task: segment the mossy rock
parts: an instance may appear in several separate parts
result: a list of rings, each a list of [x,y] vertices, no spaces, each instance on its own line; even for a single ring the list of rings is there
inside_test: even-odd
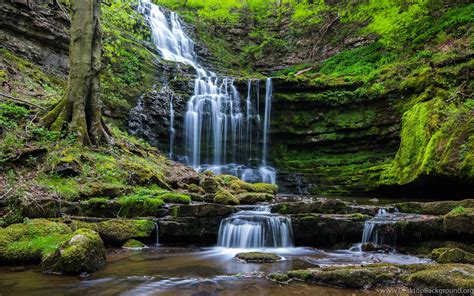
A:
[[[447,232],[467,235],[474,236],[474,208],[457,207],[452,210],[444,216],[443,225],[444,230]]]
[[[201,186],[206,193],[215,193],[219,189],[221,185],[219,181],[221,180],[219,177],[211,176],[206,175],[201,184]]]
[[[245,204],[255,204],[261,202],[267,202],[273,200],[274,196],[270,194],[266,193],[256,193],[250,192],[248,193],[242,193],[237,196],[237,197],[240,201],[240,203]]]
[[[422,288],[455,289],[472,289],[474,286],[474,266],[466,264],[438,264],[432,265],[419,266],[419,270],[415,270],[404,278],[405,283],[411,287]],[[415,266],[411,268],[418,268]]]
[[[5,228],[0,228],[0,262],[12,264],[39,263],[44,257],[53,252],[64,242],[71,238],[72,231],[66,224],[54,222],[44,219],[33,219],[17,224],[13,224]]]
[[[235,258],[239,260],[243,261],[247,263],[273,263],[278,261],[282,258],[277,255],[272,253],[256,252],[246,252],[244,253],[239,253],[235,255]]]
[[[271,273],[267,275],[267,279],[268,279],[275,282],[282,283],[288,283],[290,280],[289,276],[287,274],[283,273],[275,272],[276,273]]]
[[[77,176],[81,174],[82,167],[80,162],[75,158],[71,156],[66,156],[68,157],[63,157],[59,159],[56,163],[55,167],[55,171],[59,176],[68,177],[72,177]]]
[[[88,223],[76,220],[72,221],[71,226],[72,229],[86,228],[94,230],[99,233],[99,234],[106,245],[122,246],[122,244],[130,239],[136,239],[144,241],[150,240],[154,233],[156,227],[155,223],[149,220],[137,220],[115,219],[110,219],[112,220],[103,221],[99,223]]]
[[[460,249],[469,253],[474,253],[474,245],[469,243],[465,243],[453,241],[428,241],[426,242],[416,243],[405,247],[400,251],[419,256],[431,256],[433,249],[450,248],[456,248]]]
[[[474,200],[470,199],[465,200],[457,201],[447,201],[425,202],[410,202],[398,203],[393,206],[397,207],[401,212],[408,213],[413,213],[431,215],[444,215],[448,213],[452,210],[457,207],[463,207],[467,208],[470,207],[474,207]]]
[[[251,185],[252,187],[252,191],[255,192],[272,194],[276,194],[278,190],[278,186],[276,184],[262,183],[255,183]]]
[[[440,263],[461,263],[474,264],[474,254],[470,253],[458,248],[438,248],[433,250],[430,257]]]
[[[191,202],[191,198],[189,195],[171,192],[167,193],[165,193],[159,196],[160,199],[167,203],[190,204],[189,203]]]
[[[370,265],[368,266],[329,267],[326,267],[315,269],[291,271],[287,273],[290,278],[295,278],[317,284],[344,288],[351,289],[363,289],[394,284],[398,282],[399,275],[404,271],[397,266],[388,266]]]
[[[140,248],[144,248],[145,246],[146,245],[139,241],[134,239],[129,239],[131,240],[127,240],[122,246],[122,248],[130,249]]]
[[[234,181],[239,180],[239,178],[235,176],[231,175],[227,175],[223,174],[225,175],[219,175],[219,177],[222,181],[224,185],[229,185]]]
[[[238,193],[249,192],[253,192],[253,189],[252,184],[245,182],[239,179],[238,179],[230,182],[230,187],[234,192]]]
[[[238,198],[237,198],[228,191],[224,189],[219,189],[216,193],[213,202],[215,203],[229,205],[238,205],[240,202]]]
[[[45,258],[41,264],[44,269],[67,274],[79,274],[83,272],[91,273],[103,267],[106,262],[106,253],[104,245],[99,235],[95,231],[88,229],[78,229],[73,234],[71,238],[60,246],[56,251]]]

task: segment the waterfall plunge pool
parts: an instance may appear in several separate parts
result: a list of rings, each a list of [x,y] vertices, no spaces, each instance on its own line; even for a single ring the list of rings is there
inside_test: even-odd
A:
[[[304,284],[296,282],[289,285],[281,286],[264,278],[265,273],[307,268],[324,265],[341,265],[380,262],[406,263],[410,261],[415,264],[416,257],[399,255],[340,251],[331,252],[308,248],[279,248],[257,249],[278,254],[285,259],[275,263],[262,264],[242,263],[234,258],[235,254],[242,251],[251,251],[251,249],[235,249],[218,247],[201,249],[189,248],[151,247],[139,250],[109,249],[106,268],[93,273],[90,277],[82,279],[74,276],[60,276],[43,274],[37,266],[23,270],[4,267],[0,268],[0,293],[7,295],[171,295],[330,295],[338,296],[348,295],[377,295],[377,292],[338,289]]]

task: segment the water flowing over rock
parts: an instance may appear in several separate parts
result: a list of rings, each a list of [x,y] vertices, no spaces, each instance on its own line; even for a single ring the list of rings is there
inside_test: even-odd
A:
[[[290,219],[284,216],[276,214],[272,214],[269,207],[259,207],[254,210],[246,210],[238,212],[230,217],[223,220],[220,225],[218,239],[218,245],[222,247],[235,248],[256,248],[289,247],[293,247],[293,233]]]
[[[243,107],[243,100],[235,85],[233,77],[220,77],[215,73],[206,69],[198,63],[194,43],[184,31],[180,20],[176,13],[164,11],[158,6],[153,4],[148,0],[142,0],[139,10],[147,16],[152,30],[152,39],[162,58],[166,60],[185,64],[191,66],[196,72],[193,94],[188,101],[184,115],[184,129],[181,135],[177,135],[174,126],[175,116],[172,97],[169,98],[169,124],[170,157],[175,154],[176,139],[180,138],[183,146],[182,157],[175,155],[176,158],[199,171],[209,170],[219,174],[223,173],[235,175],[246,181],[276,183],[276,174],[274,169],[267,165],[267,154],[269,139],[270,119],[273,88],[271,79],[266,80],[264,119],[262,123],[259,112],[259,82],[255,80],[249,80],[246,100]]]

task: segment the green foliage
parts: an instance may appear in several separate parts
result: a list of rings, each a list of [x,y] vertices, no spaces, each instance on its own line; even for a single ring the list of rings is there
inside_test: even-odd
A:
[[[189,195],[176,193],[170,192],[159,195],[161,196],[158,197],[164,201],[164,202],[169,203],[189,204],[191,202],[191,198]]]
[[[18,122],[25,119],[29,113],[27,109],[23,107],[10,103],[6,103],[0,102],[0,135],[7,130],[15,129],[18,126]]]

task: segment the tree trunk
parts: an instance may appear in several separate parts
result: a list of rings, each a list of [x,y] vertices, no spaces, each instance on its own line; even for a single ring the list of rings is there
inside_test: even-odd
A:
[[[76,134],[78,141],[83,144],[92,144],[97,145],[112,144],[113,140],[107,127],[102,119],[102,106],[100,98],[101,41],[100,16],[100,0],[71,0],[71,23],[69,56],[70,64],[67,97],[60,102],[43,118],[44,124],[52,130],[60,131],[68,124],[69,131]]]

